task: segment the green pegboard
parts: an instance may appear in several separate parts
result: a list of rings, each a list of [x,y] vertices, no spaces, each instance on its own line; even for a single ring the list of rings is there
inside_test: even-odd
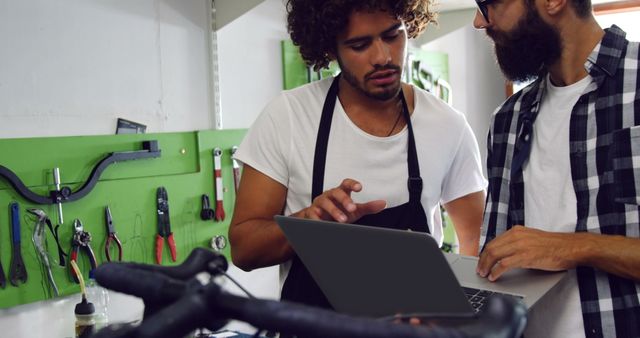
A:
[[[281,43],[283,70],[283,89],[291,89],[310,82],[337,75],[339,72],[339,67],[336,62],[331,62],[327,69],[321,69],[320,72],[315,72],[309,69],[300,55],[298,47],[294,45],[292,41],[288,40],[283,40]]]
[[[429,73],[431,82],[441,78],[449,82],[449,69],[448,54],[440,52],[427,51],[419,49],[413,49],[409,52],[410,54],[409,59],[412,61],[410,66],[412,75],[412,81],[421,80],[425,80],[417,78],[417,76],[414,72],[421,69]],[[413,67],[418,65],[419,69]]]
[[[226,130],[174,133],[17,139],[0,139],[0,164],[15,172],[31,190],[43,196],[53,189],[52,167],[60,167],[62,186],[69,186],[75,192],[88,177],[93,167],[110,152],[140,150],[143,140],[157,140],[162,153],[160,158],[119,162],[108,167],[93,190],[82,199],[63,204],[64,224],[60,226],[59,234],[64,249],[67,253],[71,247],[72,223],[78,217],[92,236],[91,244],[99,264],[106,261],[105,248],[106,227],[104,219],[104,208],[108,205],[111,210],[116,231],[123,244],[123,260],[155,264],[156,206],[155,196],[157,187],[164,186],[168,193],[171,223],[178,252],[178,263],[171,262],[168,248],[165,243],[163,264],[171,265],[179,263],[196,247],[209,247],[211,238],[217,235],[227,236],[235,195],[230,154],[231,147],[239,144],[246,130]],[[25,200],[4,180],[0,178],[0,260],[7,278],[11,259],[11,239],[9,205],[13,200],[21,204],[21,249],[28,275],[27,283],[15,287],[7,283],[6,289],[0,289],[0,309],[51,298],[52,293],[46,282],[46,277],[38,262],[35,249],[31,239],[36,219],[25,211],[33,207],[43,209],[56,224],[58,211],[55,205],[36,205]],[[216,147],[223,149],[224,204],[226,217],[222,222],[200,220],[201,195],[206,193],[214,201],[213,159],[212,150]],[[79,286],[72,282],[68,269],[60,267],[54,239],[48,229],[46,233],[54,278],[61,296],[79,292]],[[90,263],[82,252],[78,262],[86,279]],[[229,258],[229,246],[222,251]]]

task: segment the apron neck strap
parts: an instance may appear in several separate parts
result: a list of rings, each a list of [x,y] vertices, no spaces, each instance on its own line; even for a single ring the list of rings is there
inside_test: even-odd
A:
[[[314,156],[312,191],[311,201],[322,194],[323,190],[327,148],[333,114],[338,94],[338,90],[339,76],[336,76],[333,81],[324,102],[321,118],[318,131]]]
[[[322,113],[318,130],[314,156],[312,190],[311,202],[324,191],[324,178],[328,143],[333,115],[338,95],[339,87],[339,75],[333,81],[324,102]],[[408,188],[410,196],[410,202],[419,203],[422,191],[422,178],[421,180],[414,136],[411,119],[406,101],[401,89],[398,95],[402,103],[402,112],[408,128],[408,147],[407,151],[408,171]]]

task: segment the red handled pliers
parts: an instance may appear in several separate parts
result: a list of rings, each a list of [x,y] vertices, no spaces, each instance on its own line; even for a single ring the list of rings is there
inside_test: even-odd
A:
[[[107,261],[111,262],[110,251],[111,243],[114,241],[118,249],[118,261],[122,261],[122,244],[116,234],[113,224],[111,212],[108,206],[105,209],[105,220],[107,227],[107,234],[105,248],[105,252]]]
[[[77,261],[78,256],[78,252],[81,248],[85,252],[89,259],[90,263],[91,269],[89,273],[89,278],[93,278],[93,274],[97,266],[96,259],[93,251],[90,245],[91,237],[89,232],[84,231],[83,225],[79,219],[75,219],[73,223],[74,231],[72,242],[72,247],[70,261]],[[70,268],[72,279],[77,283],[79,283],[79,279],[74,269]]]
[[[165,188],[160,186],[157,190],[157,221],[158,233],[156,239],[156,264],[162,264],[162,256],[164,239],[166,238],[170,249],[172,261],[176,263],[177,256],[177,252],[173,234],[171,231],[169,213],[168,196]]]

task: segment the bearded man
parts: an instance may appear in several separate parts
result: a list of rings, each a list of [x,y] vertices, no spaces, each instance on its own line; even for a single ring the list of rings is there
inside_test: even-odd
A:
[[[494,114],[488,137],[488,169],[489,183],[483,230],[486,239],[477,268],[478,274],[494,282],[510,269],[520,267],[554,271],[568,270],[567,277],[531,310],[525,337],[640,337],[640,176],[637,180],[634,174],[640,174],[640,145],[639,44],[625,39],[625,32],[616,26],[603,30],[593,17],[590,0],[476,0],[479,8],[473,26],[484,30],[494,43],[497,60],[505,76],[513,80],[536,80],[508,99]]]

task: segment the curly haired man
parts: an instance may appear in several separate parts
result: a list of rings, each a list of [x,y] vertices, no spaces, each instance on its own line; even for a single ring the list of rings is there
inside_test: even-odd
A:
[[[286,5],[289,32],[305,61],[316,69],[325,68],[332,59],[338,62],[341,72],[337,77],[322,80],[283,92],[267,106],[251,128],[235,156],[245,165],[229,233],[233,262],[245,271],[281,263],[282,299],[330,308],[326,299],[300,261],[273,219],[275,214],[426,232],[442,242],[441,204],[448,211],[460,240],[461,253],[477,255],[486,181],[482,174],[477,142],[464,116],[431,94],[401,81],[409,39],[418,36],[434,18],[431,0],[379,1],[337,1],[289,0]]]

